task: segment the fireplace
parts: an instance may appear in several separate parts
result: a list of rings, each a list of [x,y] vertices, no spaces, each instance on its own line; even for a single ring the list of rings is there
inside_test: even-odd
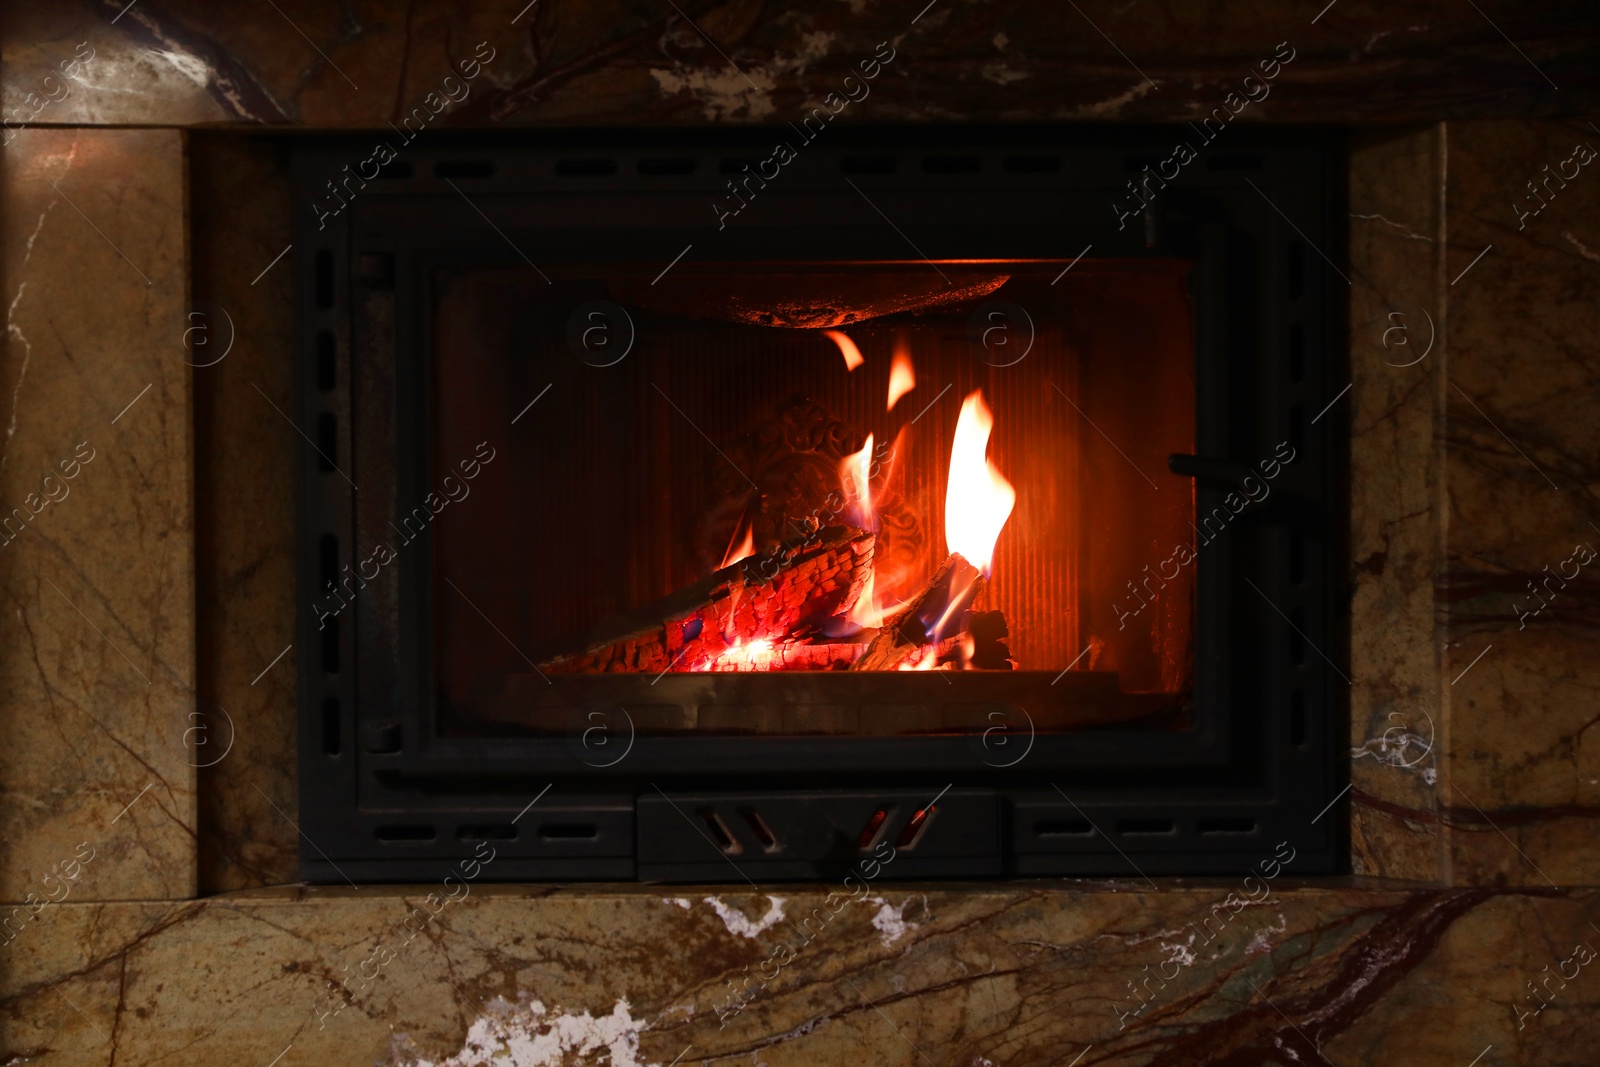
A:
[[[494,879],[836,878],[890,846],[894,878],[1228,873],[1290,836],[1302,874],[1339,869],[1338,793],[1341,449],[1315,426],[1338,369],[1335,142],[1314,132],[1245,136],[1175,180],[1159,130],[852,131],[812,145],[802,130],[525,140],[441,138],[393,159],[364,139],[308,142],[295,151],[301,515],[301,805],[307,879],[412,880],[469,842],[489,842]]]

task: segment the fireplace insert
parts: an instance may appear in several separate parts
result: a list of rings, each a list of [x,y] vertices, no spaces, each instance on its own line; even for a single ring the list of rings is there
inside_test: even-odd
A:
[[[1344,495],[1339,386],[1338,142],[1319,131],[1231,132],[1227,149],[1174,154],[1193,129],[826,130],[794,126],[730,132],[403,139],[392,133],[300,143],[293,153],[300,477],[301,868],[309,881],[426,879],[488,842],[488,879],[835,879],[888,848],[890,878],[1233,873],[1287,841],[1300,874],[1339,870]]]

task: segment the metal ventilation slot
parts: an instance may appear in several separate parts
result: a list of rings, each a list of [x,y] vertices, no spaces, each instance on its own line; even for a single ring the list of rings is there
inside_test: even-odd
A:
[[[1094,826],[1086,819],[1064,819],[1062,820],[1041,820],[1035,824],[1035,835],[1041,838],[1068,837],[1092,837],[1095,833]]]
[[[743,847],[716,811],[711,809],[703,809],[700,814],[710,831],[712,839],[727,855],[737,855],[743,851]]]
[[[897,849],[912,850],[925,834],[932,821],[937,809],[935,805],[924,809],[919,809],[906,824],[895,843]]]
[[[597,823],[546,823],[539,826],[539,836],[541,840],[595,840],[599,834]]]
[[[875,811],[861,831],[858,837],[859,848],[864,851],[868,850],[874,847],[883,833],[887,818],[893,809],[888,807],[880,807]]]
[[[1119,836],[1164,835],[1173,833],[1176,827],[1170,818],[1134,818],[1117,821],[1116,832]]]
[[[770,853],[781,851],[783,846],[781,842],[757,810],[750,808],[743,808],[740,813],[755,834],[764,851]]]
[[[1220,835],[1251,835],[1257,832],[1258,826],[1255,820],[1247,817],[1239,818],[1223,818],[1199,819],[1196,824],[1198,833],[1203,836]]]

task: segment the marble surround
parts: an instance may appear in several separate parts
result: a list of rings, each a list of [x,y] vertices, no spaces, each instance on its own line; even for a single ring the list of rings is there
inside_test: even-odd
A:
[[[0,370],[0,500],[38,513],[0,549],[0,688],[5,704],[1,718],[0,895],[8,902],[58,892],[42,882],[85,841],[96,855],[73,892],[106,901],[183,898],[195,893],[196,790],[185,734],[194,694],[195,642],[191,380],[182,344],[189,285],[181,131],[27,129],[7,147],[3,176],[7,344]],[[75,454],[89,457],[71,478],[62,477]]]
[[[426,5],[385,0],[291,0],[259,5],[217,5],[200,0],[65,0],[8,11],[5,80],[0,105],[8,110],[87,43],[96,56],[88,83],[46,109],[35,121],[73,125],[256,126],[350,129],[397,123],[483,42],[494,54],[469,97],[439,114],[438,124],[458,126],[691,126],[709,122],[773,122],[817,103],[885,39],[906,55],[873,90],[873,121],[1198,121],[1284,40],[1297,53],[1251,118],[1283,122],[1420,122],[1468,117],[1521,117],[1582,114],[1596,102],[1600,13],[1583,0],[1563,0],[1493,11],[1491,18],[1450,0],[1412,0],[1402,6],[1342,0],[1331,10],[1277,0],[1231,0],[1203,5],[1065,7],[1014,0],[914,0],[890,5],[854,0],[809,0],[778,6],[758,0],[715,0],[650,6],[607,0]]]
[[[485,1062],[461,1056],[473,1028],[524,1038],[540,1032],[573,1035],[567,1054],[494,1061],[519,1064],[576,1063],[583,1036],[601,1039],[585,1063],[763,1063],[773,1067],[857,1062],[864,1054],[885,1065],[1100,1065],[1469,1063],[1491,1045],[1483,1063],[1587,1067],[1600,991],[1589,967],[1541,1010],[1522,982],[1561,964],[1600,913],[1593,891],[1453,889],[1384,883],[1291,885],[1285,877],[1260,903],[1198,928],[1236,885],[1145,885],[885,886],[808,935],[788,924],[826,906],[817,888],[753,893],[743,887],[483,888],[430,921],[408,942],[397,927],[428,889],[275,889],[164,903],[62,904],[39,933],[9,950],[1,1017],[12,1062],[107,1064],[119,1048],[132,1062],[309,1065]],[[786,967],[767,962],[783,938],[797,951]],[[1163,945],[1182,946],[1192,962],[1178,963]],[[347,979],[349,995],[329,991]]]
[[[426,9],[377,1],[244,7],[72,1],[6,13],[0,113],[14,115],[83,40],[96,49],[86,74],[9,136],[0,174],[0,278],[8,313],[0,376],[0,503],[51,492],[79,441],[95,454],[0,552],[0,938],[0,1063],[443,1063],[503,1001],[522,1004],[519,1027],[570,1036],[518,1064],[592,1063],[837,1063],[868,1056],[890,1064],[1590,1064],[1600,1031],[1600,978],[1573,966],[1575,942],[1600,943],[1600,664],[1590,655],[1599,586],[1585,568],[1530,615],[1532,582],[1600,534],[1600,382],[1593,368],[1600,303],[1600,171],[1586,164],[1530,216],[1529,179],[1594,145],[1600,17],[1591,4],[1477,14],[1442,3],[1395,9],[1345,0],[1316,18],[1284,3],[1223,4],[1141,22],[1143,10],[1084,5],[1081,27],[1028,6],[960,2],[892,11],[841,0],[777,9],[749,0],[653,14],[611,3]],[[1236,911],[1238,885],[1185,880],[874,886],[721,1026],[730,983],[762,969],[794,920],[831,907],[828,887],[478,887],[404,944],[399,925],[436,887],[297,888],[294,690],[291,460],[303,443],[284,415],[291,397],[287,193],[280,151],[248,128],[376,128],[419,100],[480,39],[498,49],[474,95],[439,118],[460,127],[771,121],[832,87],[848,61],[888,36],[908,55],[872,99],[871,121],[1195,118],[1278,39],[1302,49],[1251,120],[1349,123],[1350,388],[1320,425],[1350,438],[1351,878],[1273,884],[1270,898]],[[198,307],[221,343],[216,309],[226,309],[233,346],[217,366],[190,368],[182,341]],[[388,945],[399,951],[359,995],[327,988]],[[745,84],[693,32],[691,20],[749,75]],[[1217,906],[1230,918],[1215,938],[1196,929]]]

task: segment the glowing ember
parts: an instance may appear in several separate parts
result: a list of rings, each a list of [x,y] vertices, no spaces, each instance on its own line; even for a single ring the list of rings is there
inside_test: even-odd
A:
[[[966,397],[960,413],[953,441],[945,504],[945,530],[948,551],[962,556],[986,575],[990,573],[995,544],[1015,504],[1016,494],[1014,488],[987,459],[987,445],[993,426],[993,416],[978,390]]]
[[[909,352],[902,338],[896,342],[889,382],[887,410],[892,410],[898,400],[915,387],[915,377]]]
[[[722,652],[712,660],[706,669],[713,671],[767,671],[772,665],[774,645],[771,640],[761,638],[752,640],[747,644],[737,643]]]
[[[856,345],[846,334],[839,330],[824,330],[824,334],[832,340],[838,347],[845,361],[848,370],[853,371],[864,363],[864,358]]]

